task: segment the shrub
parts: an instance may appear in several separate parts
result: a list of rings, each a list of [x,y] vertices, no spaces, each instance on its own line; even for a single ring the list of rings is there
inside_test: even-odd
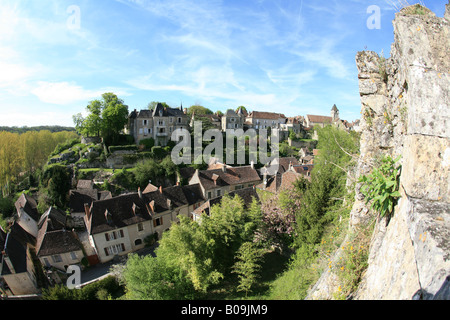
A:
[[[380,168],[374,168],[371,174],[367,176],[362,176],[359,181],[362,183],[361,191],[366,198],[366,203],[372,201],[371,207],[381,215],[382,217],[390,215],[393,211],[394,207],[401,195],[399,191],[399,177],[401,166],[395,164],[399,161],[400,157],[394,160],[389,156],[384,156],[381,160]]]
[[[140,145],[143,145],[146,150],[151,150],[151,149],[155,144],[155,142],[153,138],[146,138],[148,139],[144,139],[140,140]]]

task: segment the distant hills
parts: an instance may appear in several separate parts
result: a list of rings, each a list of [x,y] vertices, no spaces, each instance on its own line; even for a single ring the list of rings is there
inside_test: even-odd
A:
[[[54,125],[55,126],[36,126],[30,127],[26,126],[20,127],[14,126],[10,127],[6,126],[0,126],[0,131],[5,131],[15,133],[24,133],[30,131],[35,131],[48,130],[53,133],[53,132],[70,131],[76,131],[74,127],[70,127]]]

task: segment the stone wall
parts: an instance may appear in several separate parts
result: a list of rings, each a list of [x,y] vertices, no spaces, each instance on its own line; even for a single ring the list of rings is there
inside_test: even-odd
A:
[[[448,56],[450,49],[450,35],[449,4],[444,18],[436,17],[431,11],[424,15],[409,15],[403,10],[397,14],[393,23],[394,27],[395,41],[391,48],[391,57],[387,60],[373,52],[359,52],[356,57],[361,97],[361,154],[356,169],[358,176],[370,172],[376,158],[383,154],[388,154],[395,158],[400,155],[402,167],[400,182],[401,197],[390,220],[378,219],[372,239],[369,257],[369,266],[353,299],[450,299],[450,243],[450,122],[450,73],[450,60]],[[350,228],[364,227],[374,214],[365,204],[364,197],[359,191],[360,185],[356,185],[355,201],[350,220]],[[327,272],[319,280],[309,294],[308,299],[332,299],[339,283],[336,276]],[[339,249],[334,259],[339,257]]]

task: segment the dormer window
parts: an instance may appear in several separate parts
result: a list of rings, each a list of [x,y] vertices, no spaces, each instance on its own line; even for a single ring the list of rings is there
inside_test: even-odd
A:
[[[107,221],[107,222],[109,225],[113,224],[112,216],[110,212],[109,213],[108,208],[105,212],[105,217]]]

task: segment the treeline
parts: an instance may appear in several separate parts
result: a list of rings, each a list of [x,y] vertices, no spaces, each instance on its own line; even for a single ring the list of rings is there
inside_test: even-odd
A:
[[[63,143],[67,140],[76,138],[79,136],[73,131],[50,132],[49,130],[42,130],[40,131],[28,131],[21,134],[4,131],[0,131],[0,187],[2,192],[2,196],[5,197],[15,191],[18,182],[23,178],[41,168],[46,162],[49,156],[58,144]]]
[[[54,126],[36,126],[30,127],[26,126],[20,127],[14,126],[10,127],[6,126],[0,126],[0,131],[4,131],[14,133],[18,133],[20,134],[25,133],[31,131],[40,131],[47,130],[53,133],[65,131],[71,132],[75,132],[75,128],[73,127],[61,126],[56,125]]]

